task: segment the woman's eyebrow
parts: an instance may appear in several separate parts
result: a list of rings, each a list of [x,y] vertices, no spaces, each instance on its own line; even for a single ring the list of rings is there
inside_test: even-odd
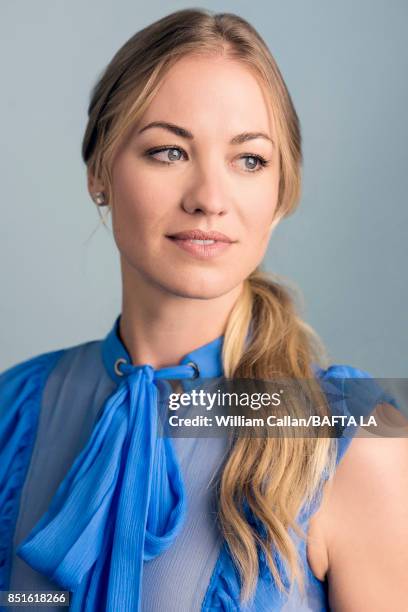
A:
[[[139,134],[148,129],[156,127],[163,128],[180,137],[192,140],[195,138],[189,130],[168,122],[160,121],[153,121],[145,126],[138,132]],[[268,139],[274,146],[275,144],[271,137],[266,134],[267,133],[256,131],[258,132],[244,132],[235,136],[231,139],[230,144],[240,144],[258,138]]]

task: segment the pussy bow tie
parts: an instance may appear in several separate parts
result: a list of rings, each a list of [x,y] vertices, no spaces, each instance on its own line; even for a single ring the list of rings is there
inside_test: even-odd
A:
[[[182,478],[171,438],[158,436],[158,380],[163,379],[191,379],[197,377],[197,367],[193,363],[155,370],[151,365],[135,366],[124,363],[125,359],[117,359],[115,366],[116,374],[121,375],[121,381],[114,393],[109,397],[86,445],[59,486],[46,513],[17,549],[17,554],[31,566],[67,590],[72,591],[70,610],[96,612],[101,610],[131,612],[140,611],[143,562],[157,556],[169,547],[182,527],[186,512],[186,497]]]

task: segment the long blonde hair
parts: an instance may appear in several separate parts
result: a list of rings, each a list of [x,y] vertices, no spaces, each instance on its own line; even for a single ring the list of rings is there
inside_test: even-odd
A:
[[[105,185],[105,196],[109,205],[113,201],[111,169],[118,148],[152,101],[165,74],[176,61],[188,54],[221,54],[242,62],[257,75],[267,94],[275,126],[280,157],[280,181],[276,214],[281,218],[294,212],[300,197],[302,152],[299,121],[290,96],[277,65],[264,41],[250,24],[240,17],[227,13],[217,14],[199,9],[185,9],[168,15],[136,33],[117,52],[93,88],[88,111],[89,118],[82,144],[82,155],[90,173]],[[332,474],[335,465],[336,441],[327,437],[287,437],[283,434],[275,437],[237,437],[232,444],[219,479],[218,515],[221,529],[241,578],[241,601],[246,602],[255,592],[259,571],[259,548],[263,551],[268,565],[279,589],[287,590],[273,555],[274,550],[280,555],[288,571],[290,586],[296,583],[303,591],[304,581],[297,546],[289,530],[304,538],[305,534],[297,520],[303,505],[311,502],[320,490],[323,473]],[[315,333],[297,314],[294,297],[286,286],[257,268],[245,281],[243,290],[230,315],[225,332],[222,353],[225,376],[229,378],[268,380],[274,375],[290,379],[314,379],[312,364],[322,364],[322,348]],[[315,414],[328,415],[328,406],[319,385],[311,385],[309,394]],[[246,518],[244,502],[264,527],[262,535]],[[294,400],[290,410],[297,415],[303,410]]]

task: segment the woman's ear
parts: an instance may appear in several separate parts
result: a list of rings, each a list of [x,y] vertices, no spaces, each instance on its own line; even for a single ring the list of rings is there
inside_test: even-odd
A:
[[[88,191],[92,199],[98,206],[102,206],[107,204],[105,198],[104,185],[100,180],[95,178],[93,174],[88,170],[87,177],[87,181]]]

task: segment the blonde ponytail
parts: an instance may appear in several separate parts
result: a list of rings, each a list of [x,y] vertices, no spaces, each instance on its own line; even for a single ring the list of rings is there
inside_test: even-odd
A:
[[[289,534],[289,528],[301,538],[306,536],[296,521],[303,504],[311,503],[322,482],[323,473],[331,475],[335,464],[336,440],[325,437],[290,438],[283,434],[276,437],[249,436],[236,438],[223,469],[220,481],[219,519],[222,531],[241,576],[242,588],[242,601],[246,602],[255,590],[259,572],[258,547],[263,551],[271,572],[279,588],[285,591],[283,582],[273,557],[273,550],[279,554],[286,565],[291,585],[296,581],[302,591],[304,583],[296,544]],[[322,363],[323,351],[317,336],[296,314],[293,299],[287,289],[257,269],[245,282],[244,289],[230,316],[224,337],[223,356],[225,376],[229,378],[267,380],[278,377],[289,379],[313,379],[312,363]],[[325,415],[329,413],[326,400],[318,384],[308,388],[315,414]],[[246,501],[254,517],[261,521],[267,535],[263,538],[248,522],[244,510],[244,501]],[[295,417],[305,415],[297,397],[293,397],[289,413]],[[250,343],[243,349],[251,326]],[[284,407],[288,413],[288,399]]]

